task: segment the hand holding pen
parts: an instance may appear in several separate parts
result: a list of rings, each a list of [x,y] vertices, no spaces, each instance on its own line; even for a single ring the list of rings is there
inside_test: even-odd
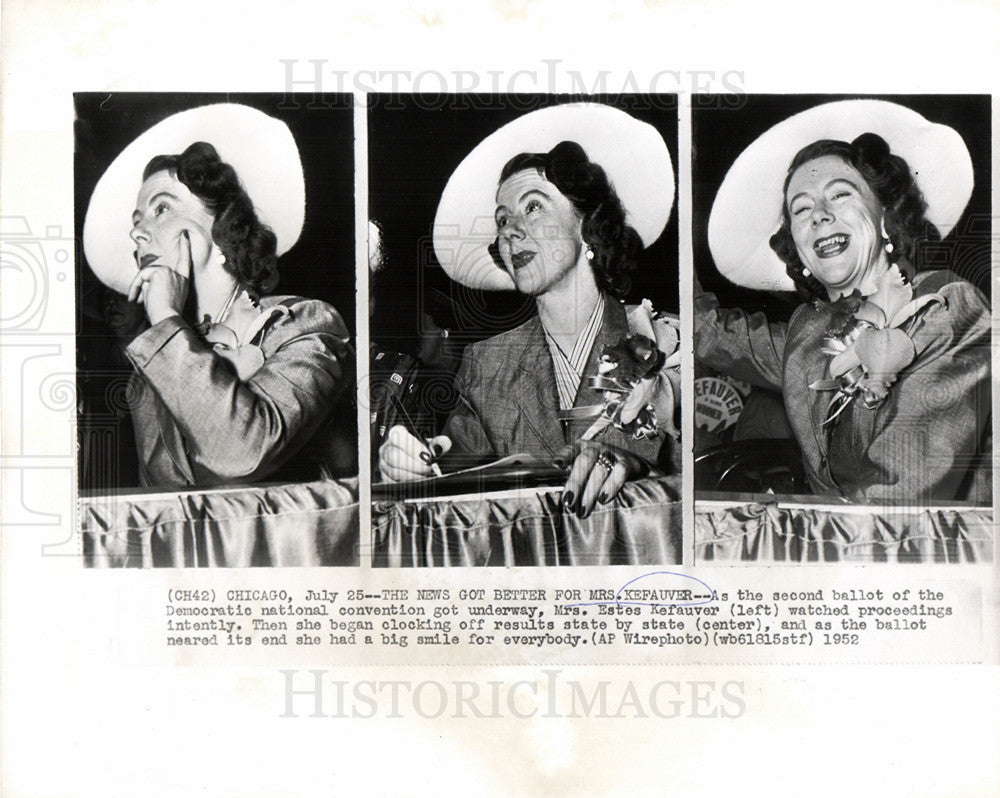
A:
[[[395,408],[405,426],[397,425],[390,429],[385,442],[379,449],[379,467],[384,480],[391,481],[409,481],[443,475],[436,459],[451,449],[451,440],[446,436],[439,436],[428,439],[420,435],[409,416],[395,397],[393,397]]]

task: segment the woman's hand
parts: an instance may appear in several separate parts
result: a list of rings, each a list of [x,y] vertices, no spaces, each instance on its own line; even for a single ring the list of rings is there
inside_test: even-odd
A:
[[[628,480],[649,472],[649,466],[645,461],[628,451],[605,443],[588,441],[571,444],[560,451],[555,458],[555,465],[562,467],[572,464],[569,477],[563,489],[563,504],[580,518],[587,518],[597,501],[606,505],[617,495]]]
[[[154,325],[165,319],[175,315],[181,315],[188,297],[192,267],[191,247],[189,235],[185,230],[179,238],[180,257],[176,269],[162,265],[154,265],[141,268],[131,283],[128,293],[128,299],[144,305],[150,323]]]
[[[384,480],[392,482],[410,481],[427,478],[434,475],[432,464],[436,458],[450,450],[453,442],[446,436],[438,436],[429,440],[431,452],[423,441],[413,436],[403,426],[397,425],[390,428],[386,440],[379,449],[379,468]]]

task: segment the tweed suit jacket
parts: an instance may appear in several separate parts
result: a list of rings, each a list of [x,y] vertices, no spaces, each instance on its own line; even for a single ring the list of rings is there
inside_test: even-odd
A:
[[[988,501],[989,472],[976,459],[989,430],[990,336],[990,307],[977,288],[948,271],[919,272],[913,281],[914,297],[938,292],[946,302],[931,304],[900,328],[913,340],[917,358],[899,374],[885,401],[870,410],[857,398],[836,422],[840,445],[831,451],[830,425],[823,425],[833,392],[809,389],[811,383],[828,378],[829,356],[821,351],[822,340],[832,325],[831,304],[801,305],[786,324],[770,324],[762,313],[748,314],[739,310],[721,310],[714,296],[699,292],[695,299],[695,357],[722,372],[782,393],[786,412],[802,454],[806,472],[815,491],[861,501],[920,502],[966,499]]]
[[[341,396],[352,383],[348,333],[338,313],[325,302],[294,297],[266,297],[260,300],[261,310],[272,317],[251,341],[263,353],[263,364],[242,380],[231,362],[219,354],[177,315],[159,322],[134,339],[125,350],[136,370],[130,390],[142,485],[171,487],[206,486],[269,480],[302,481],[321,478],[320,463],[327,459],[331,436],[322,433],[338,420],[327,423]]]
[[[452,440],[454,453],[470,464],[522,452],[550,461],[558,451],[581,437],[593,420],[580,419],[565,423],[558,419],[559,405],[552,358],[539,317],[535,315],[519,327],[466,347],[456,384],[460,401],[448,420],[444,433]],[[597,365],[605,345],[617,344],[628,334],[625,306],[607,295],[604,317],[583,372],[584,376],[597,374]],[[662,462],[670,445],[667,436],[662,433],[649,440],[638,440],[610,426],[596,438],[632,452],[651,463]],[[603,403],[600,393],[586,386],[583,380],[573,406],[577,407]]]

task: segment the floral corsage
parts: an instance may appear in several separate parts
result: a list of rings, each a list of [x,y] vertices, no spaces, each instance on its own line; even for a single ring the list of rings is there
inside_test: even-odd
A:
[[[588,408],[596,418],[581,438],[588,441],[612,425],[638,439],[654,438],[661,429],[675,438],[680,434],[672,422],[679,398],[679,370],[680,362],[678,317],[667,314],[656,314],[648,300],[633,308],[627,315],[629,335],[617,344],[604,347],[596,376],[587,377],[588,385],[602,393],[603,404]]]
[[[858,292],[840,299],[834,305],[834,325],[823,342],[822,351],[830,357],[828,371],[830,378],[812,383],[809,388],[820,391],[837,390],[828,407],[825,423],[830,423],[840,415],[855,397],[861,396],[865,408],[874,409],[885,399],[901,371],[912,363],[916,356],[914,344],[909,335],[899,328],[932,303],[946,304],[945,298],[937,293],[913,298],[913,288],[903,277],[897,266],[893,265],[881,280],[878,290],[867,298],[861,297]]]
[[[221,322],[213,322],[206,316],[203,322],[195,328],[212,348],[214,352],[231,364],[241,382],[247,382],[265,363],[265,356],[261,345],[265,329],[275,320],[289,313],[288,308],[282,305],[273,306],[264,312],[255,302],[254,306],[260,314],[254,319],[244,333],[242,340],[232,328]],[[220,318],[224,319],[225,315],[220,313]]]

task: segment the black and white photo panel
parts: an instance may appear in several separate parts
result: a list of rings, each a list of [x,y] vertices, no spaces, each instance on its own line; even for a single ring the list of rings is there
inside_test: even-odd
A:
[[[332,95],[301,102],[279,94],[83,94],[75,95],[75,221],[79,255],[77,273],[77,363],[80,514],[86,562],[91,565],[142,566],[356,564],[358,551],[355,315],[353,111],[350,97]]]
[[[371,95],[369,101],[370,403],[373,492],[373,561],[376,566],[591,565],[680,562],[682,539],[677,185],[677,99],[675,95],[596,97],[546,95],[474,96]]]
[[[964,562],[992,559],[991,278],[991,99],[975,95],[891,96],[748,95],[737,108],[694,99],[692,113],[693,159],[696,545],[699,560]]]

